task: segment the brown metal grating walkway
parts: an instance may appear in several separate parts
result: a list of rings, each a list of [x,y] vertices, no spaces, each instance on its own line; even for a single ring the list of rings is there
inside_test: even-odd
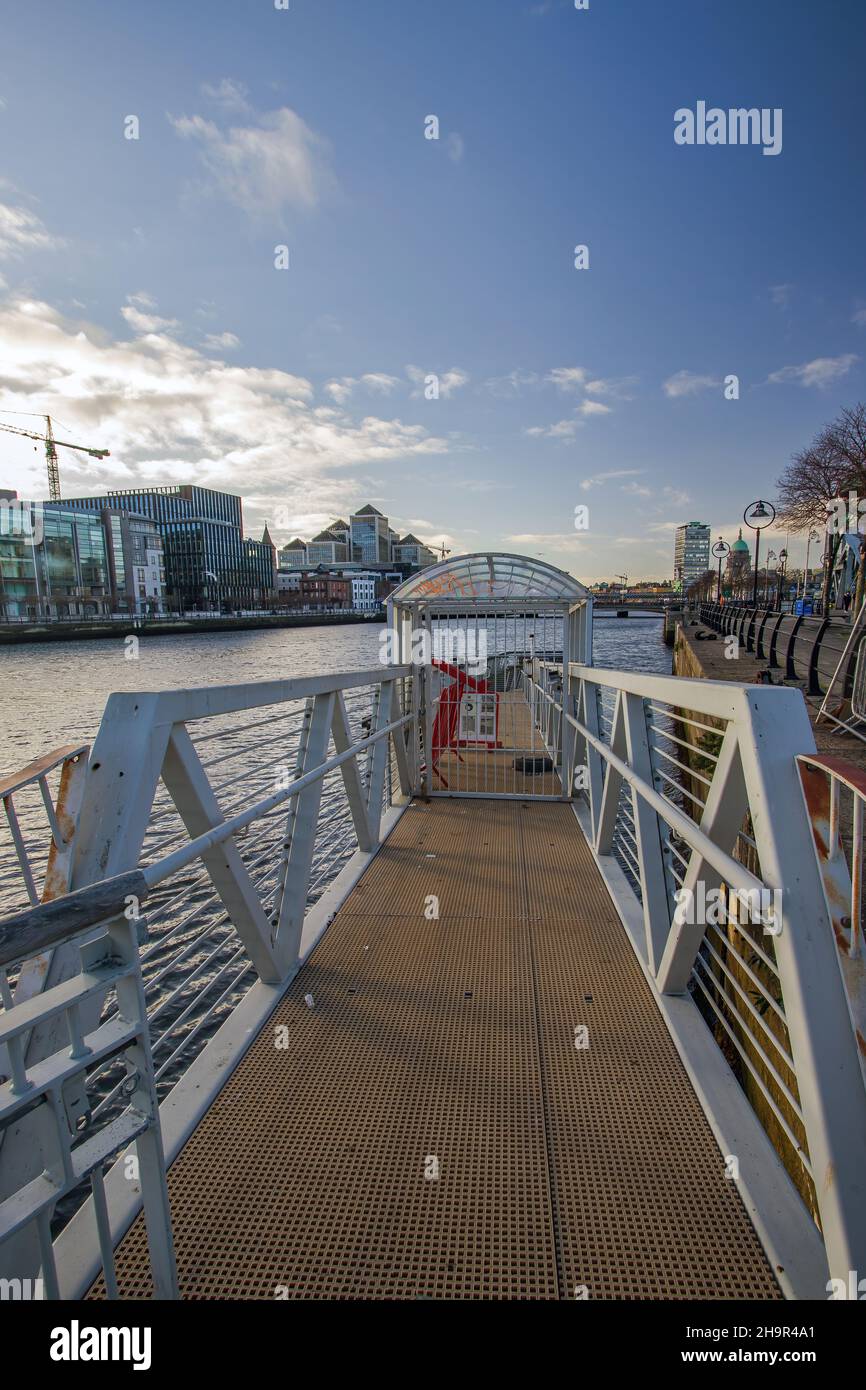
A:
[[[610,900],[567,804],[454,799],[410,807],[169,1173],[181,1292],[191,1298],[570,1298],[584,1285],[590,1298],[779,1298],[779,1290]],[[150,1296],[144,1225],[139,1218],[118,1250],[118,1273],[123,1297]],[[439,896],[439,920],[424,917],[425,900]],[[288,1050],[273,1045],[279,1025],[288,1028]],[[575,1047],[575,1027],[587,1027],[589,1047]]]

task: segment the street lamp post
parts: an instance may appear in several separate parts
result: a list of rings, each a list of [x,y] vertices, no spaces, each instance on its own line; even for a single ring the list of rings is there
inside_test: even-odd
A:
[[[756,531],[756,547],[752,602],[752,606],[757,608],[760,532],[775,520],[776,512],[772,505],[759,499],[747,507],[743,515],[745,524]]]
[[[765,567],[765,575],[763,595],[764,606],[769,607],[769,598],[773,588],[770,569],[772,561],[777,559],[776,552],[769,550],[767,556]]]
[[[781,611],[783,606],[783,591],[785,583],[787,561],[788,555],[787,549],[783,548],[779,554],[779,576],[777,594],[776,611]]]
[[[718,561],[717,604],[721,602],[721,586],[722,566],[723,560],[730,552],[731,546],[720,537],[713,546],[711,552]]]

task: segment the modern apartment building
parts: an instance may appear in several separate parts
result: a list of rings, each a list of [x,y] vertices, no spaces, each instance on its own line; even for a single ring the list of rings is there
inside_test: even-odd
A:
[[[158,614],[165,611],[166,601],[162,538],[156,525],[147,517],[106,507],[97,510],[77,507],[69,502],[20,503],[13,493],[0,498],[0,608],[5,619],[80,618],[113,614]],[[25,514],[29,520],[26,528],[20,524]]]
[[[677,527],[675,535],[674,580],[684,588],[707,571],[710,567],[710,527],[702,523],[693,521]]]
[[[258,602],[252,595],[274,591],[273,579],[267,584],[267,554],[255,548],[265,541],[244,546],[241,497],[194,485],[184,484],[113,492],[101,497],[73,499],[64,504],[76,509],[99,511],[105,508],[142,515],[154,522],[164,542],[167,599],[172,610],[235,608]],[[273,556],[275,569],[276,555],[269,542],[265,551]]]

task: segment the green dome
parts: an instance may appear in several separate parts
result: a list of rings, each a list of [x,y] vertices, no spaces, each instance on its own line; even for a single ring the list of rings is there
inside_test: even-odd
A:
[[[732,553],[744,553],[749,554],[749,547],[742,537],[742,529],[740,528],[738,538],[731,547]]]

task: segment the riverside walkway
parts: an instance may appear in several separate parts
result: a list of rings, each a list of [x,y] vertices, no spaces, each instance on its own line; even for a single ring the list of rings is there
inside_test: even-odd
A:
[[[456,557],[407,581],[391,600],[392,662],[377,669],[248,685],[112,696],[92,750],[72,746],[4,781],[4,803],[31,906],[0,919],[0,1131],[0,1274],[44,1278],[49,1297],[707,1299],[826,1298],[826,1283],[866,1264],[866,1109],[862,940],[857,851],[839,842],[839,777],[817,757],[800,691],[600,670],[591,666],[592,600],[570,576],[522,556]],[[39,859],[27,793],[49,814],[48,851]],[[421,636],[433,640],[433,661],[406,660]]]

